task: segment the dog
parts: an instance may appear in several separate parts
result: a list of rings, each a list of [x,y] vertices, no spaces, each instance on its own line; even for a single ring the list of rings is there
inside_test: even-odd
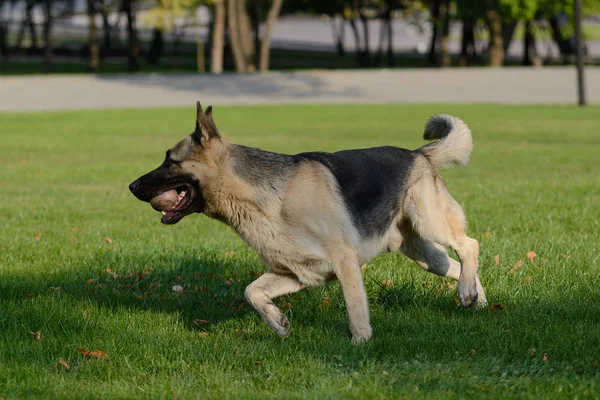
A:
[[[461,207],[453,198],[437,169],[467,164],[473,147],[471,131],[461,119],[445,114],[431,116],[425,127],[424,140],[434,140],[415,150],[387,146],[330,153],[310,152],[293,155],[275,153],[231,143],[222,138],[213,117],[212,105],[204,111],[197,101],[195,131],[167,151],[164,161],[159,167],[135,180],[128,186],[134,196],[162,212],[161,223],[174,224],[191,213],[201,213],[231,226],[258,255],[269,270],[245,288],[246,299],[270,327],[281,336],[287,336],[291,328],[288,319],[273,302],[274,298],[335,279],[342,285],[353,343],[360,343],[372,338],[369,308],[360,267],[382,252],[400,251],[431,273],[456,279],[458,296],[462,307],[485,306],[487,302],[478,274],[479,242],[466,234],[466,217]],[[456,261],[448,256],[447,247],[454,249],[461,261]]]

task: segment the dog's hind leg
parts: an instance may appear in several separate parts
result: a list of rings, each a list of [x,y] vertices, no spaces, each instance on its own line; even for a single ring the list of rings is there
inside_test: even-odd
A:
[[[477,283],[478,279],[478,267],[479,245],[478,241],[466,235],[466,219],[463,211],[459,204],[453,199],[440,176],[426,175],[408,189],[404,210],[412,229],[419,237],[439,244],[446,247],[452,247],[460,257],[461,266],[458,278],[458,297],[463,307],[473,306],[478,297]]]
[[[281,336],[287,336],[290,330],[288,319],[273,302],[272,299],[286,294],[294,293],[305,287],[293,276],[278,274],[271,272],[267,272],[246,287],[245,296],[247,300],[256,310],[267,324],[277,332]]]
[[[423,239],[412,233],[405,236],[400,250],[407,256],[412,259],[425,270],[439,276],[448,277],[454,280],[458,281],[460,276],[461,268],[461,264],[455,260],[449,257],[444,247],[431,241]],[[485,307],[487,303],[485,292],[478,275],[476,279],[477,289],[477,307]]]
[[[366,341],[372,337],[372,329],[370,325],[369,307],[359,262],[354,251],[349,250],[338,255],[334,262],[336,276],[342,288],[347,309],[352,337],[352,341],[357,344]]]

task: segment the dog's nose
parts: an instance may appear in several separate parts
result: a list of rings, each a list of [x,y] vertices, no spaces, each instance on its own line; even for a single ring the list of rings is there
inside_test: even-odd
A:
[[[139,186],[139,180],[137,180],[133,182],[129,185],[129,189],[132,193],[136,194],[135,193]]]

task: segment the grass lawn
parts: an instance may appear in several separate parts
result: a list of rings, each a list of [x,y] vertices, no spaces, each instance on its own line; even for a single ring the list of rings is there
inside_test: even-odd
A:
[[[127,184],[163,161],[164,151],[193,129],[195,110],[193,103],[187,109],[96,111],[0,115],[0,398],[101,398],[411,398],[600,398],[600,140],[598,134],[600,108],[471,106],[334,106],[216,107],[214,116],[224,136],[235,142],[281,152],[340,149],[390,144],[414,149],[423,144],[421,136],[427,116],[445,111],[463,118],[473,129],[475,146],[469,167],[442,171],[455,198],[466,208],[471,235],[481,242],[480,272],[492,309],[462,310],[456,300],[456,284],[425,272],[400,254],[385,254],[371,262],[364,274],[372,312],[373,340],[361,346],[351,345],[342,293],[336,282],[276,300],[291,320],[290,337],[280,339],[243,300],[243,288],[265,269],[258,259],[228,227],[197,214],[173,226],[161,226],[160,215],[128,193]],[[110,359],[84,357],[77,349],[104,351]],[[175,283],[185,288],[181,294],[173,293]]]

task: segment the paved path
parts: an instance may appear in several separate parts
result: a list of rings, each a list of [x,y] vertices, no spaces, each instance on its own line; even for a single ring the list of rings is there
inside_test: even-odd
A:
[[[344,71],[278,72],[248,75],[226,74],[218,76],[205,74],[165,75],[105,75],[93,76],[77,75],[10,77],[0,78],[0,111],[26,111],[76,109],[103,109],[129,107],[188,106],[198,99],[207,104],[271,104],[294,103],[474,103],[539,104],[576,103],[576,76],[574,67],[530,69],[518,68],[491,69],[487,68],[455,69]],[[600,67],[586,69],[588,103],[600,104]]]

